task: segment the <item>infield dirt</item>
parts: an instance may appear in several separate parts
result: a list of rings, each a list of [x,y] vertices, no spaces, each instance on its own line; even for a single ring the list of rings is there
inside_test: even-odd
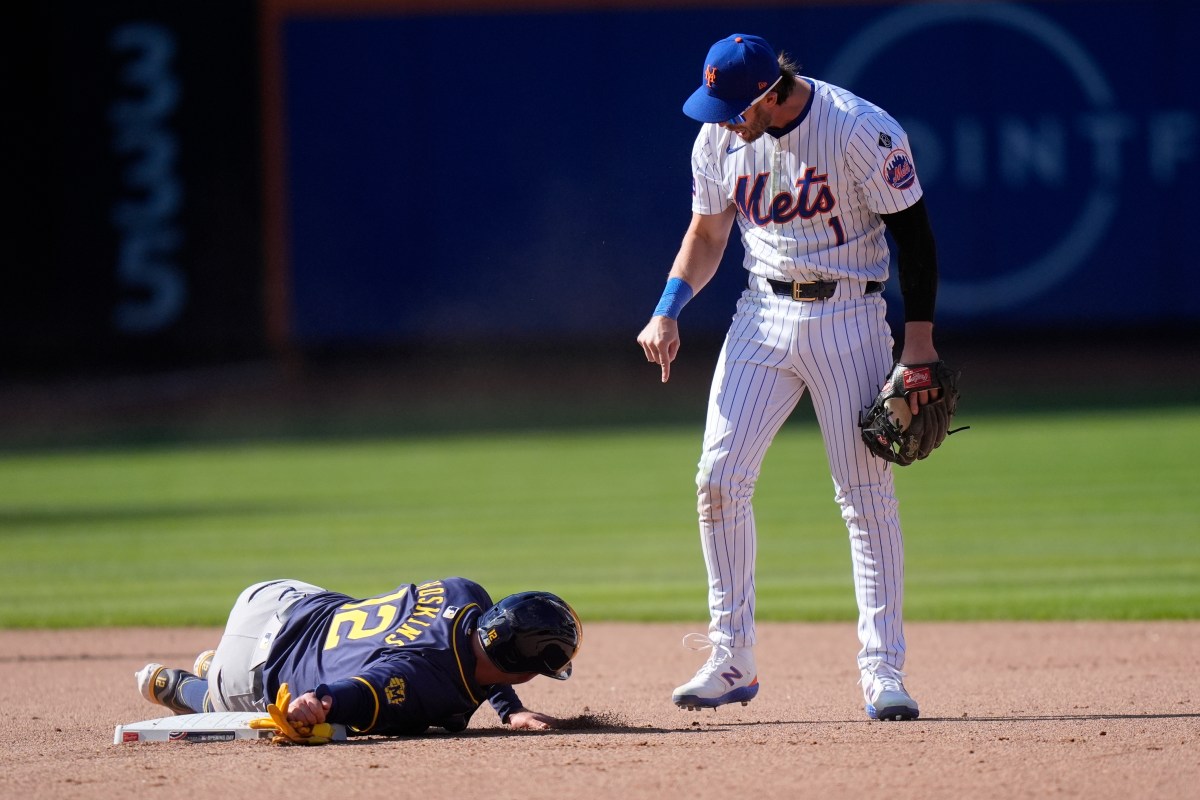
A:
[[[689,625],[594,623],[585,627],[585,644],[569,682],[538,680],[519,688],[526,706],[575,721],[574,729],[537,733],[510,733],[485,704],[466,732],[399,739],[367,737],[321,748],[281,747],[262,742],[112,744],[114,725],[164,715],[137,694],[132,673],[149,660],[188,667],[197,652],[215,645],[218,629],[118,629],[49,631],[0,631],[0,718],[8,754],[0,771],[0,796],[39,798],[182,798],[351,796],[359,800],[432,796],[487,800],[729,798],[1166,798],[1194,796],[1200,781],[1200,694],[1195,674],[1200,658],[1200,622],[909,623],[908,688],[921,703],[922,719],[907,723],[868,721],[863,712],[854,663],[857,641],[851,624],[762,624],[757,652],[762,689],[752,704],[696,714],[670,705],[671,688],[689,677],[703,657],[679,645]]]

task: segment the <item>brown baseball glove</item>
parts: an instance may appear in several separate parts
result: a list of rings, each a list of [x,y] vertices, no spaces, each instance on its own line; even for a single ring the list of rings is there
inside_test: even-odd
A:
[[[926,457],[944,441],[947,436],[963,429],[949,430],[957,408],[960,394],[957,385],[961,371],[951,369],[941,361],[910,365],[896,363],[872,405],[859,415],[862,439],[874,455],[901,466],[906,466]],[[919,407],[919,412],[915,415],[910,412],[908,394],[932,389],[940,390],[937,398]]]

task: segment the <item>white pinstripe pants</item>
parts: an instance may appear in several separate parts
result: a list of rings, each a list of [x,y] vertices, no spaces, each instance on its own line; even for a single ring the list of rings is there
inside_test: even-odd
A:
[[[898,669],[904,666],[905,644],[902,625],[903,543],[890,464],[872,455],[861,441],[857,415],[872,402],[892,364],[893,341],[881,294],[806,303],[749,290],[742,295],[715,370],[697,479],[701,541],[709,580],[710,638],[732,647],[755,644],[755,585],[756,531],[751,499],[767,448],[806,390],[810,393],[826,449],[837,500],[849,534],[855,592],[859,610],[860,665],[879,658]]]

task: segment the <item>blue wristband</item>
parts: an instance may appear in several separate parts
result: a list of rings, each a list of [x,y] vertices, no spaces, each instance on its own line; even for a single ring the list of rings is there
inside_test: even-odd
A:
[[[652,316],[663,316],[676,320],[683,308],[693,297],[693,290],[687,282],[677,277],[672,277],[667,282],[659,302]]]

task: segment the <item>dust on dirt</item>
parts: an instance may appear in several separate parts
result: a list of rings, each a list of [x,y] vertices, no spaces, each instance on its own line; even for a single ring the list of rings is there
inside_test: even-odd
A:
[[[904,723],[867,720],[853,662],[858,645],[852,624],[761,624],[756,652],[762,689],[753,703],[689,713],[670,704],[670,692],[697,668],[697,654],[679,646],[686,624],[592,623],[570,681],[535,680],[518,688],[526,706],[567,720],[566,728],[543,732],[510,732],[485,704],[464,733],[402,738],[366,737],[324,747],[277,748],[265,742],[113,744],[114,725],[165,715],[137,694],[133,673],[149,660],[185,667],[220,636],[217,629],[118,629],[0,632],[0,717],[8,752],[0,777],[5,795],[44,798],[150,797],[165,800],[217,797],[350,795],[359,800],[430,795],[491,800],[588,797],[654,800],[669,798],[856,798],[879,793],[891,798],[1188,797],[1200,782],[1200,693],[1194,675],[1200,656],[1200,622],[910,623],[906,685],[921,704],[921,719]]]

